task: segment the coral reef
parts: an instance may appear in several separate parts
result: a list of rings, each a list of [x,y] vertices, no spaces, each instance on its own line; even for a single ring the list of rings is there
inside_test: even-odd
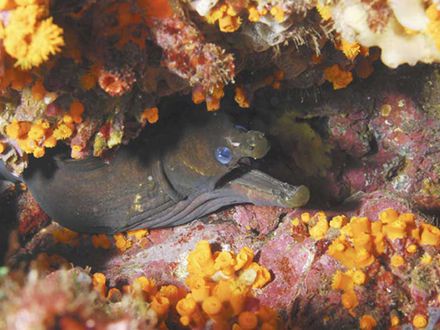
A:
[[[0,329],[265,329],[437,329],[440,325],[440,229],[440,3],[436,0],[125,0],[0,0],[0,158],[10,173],[0,169]],[[265,132],[273,147],[266,157],[251,166],[293,185],[306,185],[311,190],[311,202],[303,208],[237,205],[175,228],[141,229],[107,235],[73,232],[48,217],[18,178],[33,162],[49,160],[49,149],[68,150],[66,163],[97,156],[102,164],[115,159],[134,138],[148,157],[164,147],[145,142],[167,122],[175,129],[159,133],[183,139],[184,118],[190,119],[188,108],[198,111],[225,111],[249,129]],[[238,173],[229,170],[216,185],[225,185]],[[194,168],[189,151],[183,159]],[[121,188],[125,197],[130,196],[128,185]],[[80,209],[76,197],[68,204]],[[108,195],[103,186],[94,187]]]
[[[46,282],[55,276],[53,269],[70,264],[92,267],[93,283],[88,279],[88,293],[94,288],[104,300],[97,304],[112,304],[116,301],[134,304],[140,296],[151,312],[136,317],[137,321],[146,322],[145,315],[150,318],[146,324],[161,324],[170,328],[191,324],[191,328],[201,328],[209,324],[220,329],[246,329],[246,324],[251,324],[250,328],[266,329],[303,328],[311,329],[334,328],[351,329],[359,326],[366,329],[403,326],[411,324],[418,328],[438,325],[438,290],[440,230],[418,214],[411,213],[406,202],[392,194],[378,191],[360,197],[357,208],[347,211],[349,205],[328,212],[300,209],[280,214],[278,209],[267,210],[262,220],[279,219],[276,228],[269,221],[266,234],[257,233],[262,224],[242,226],[260,212],[258,207],[237,207],[211,217],[208,222],[196,222],[174,228],[132,232],[113,236],[76,234],[55,224],[49,225],[21,249],[17,250],[10,261],[19,264],[32,259],[30,267],[48,275]],[[32,303],[23,306],[24,300],[15,298],[15,304],[3,303],[10,308],[35,308]],[[19,322],[18,315],[8,311],[10,322]],[[39,285],[34,283],[20,290],[38,290]],[[115,315],[103,317],[103,322],[116,322]],[[69,314],[63,310],[49,312],[59,316]],[[72,294],[66,285],[56,287],[61,288]],[[93,319],[99,318],[96,312]],[[139,297],[137,290],[143,292]]]

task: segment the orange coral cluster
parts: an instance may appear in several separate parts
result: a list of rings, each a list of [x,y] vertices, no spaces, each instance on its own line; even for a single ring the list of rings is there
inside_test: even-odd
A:
[[[224,86],[221,85],[214,87],[213,91],[207,93],[199,86],[194,88],[192,94],[192,99],[195,104],[200,104],[205,101],[206,101],[206,106],[208,111],[216,111],[220,109],[220,102],[224,95],[223,87]]]
[[[242,23],[242,19],[239,15],[246,9],[248,13],[247,19],[251,22],[258,22],[263,17],[269,14],[270,18],[278,22],[283,22],[287,17],[286,10],[279,5],[279,2],[275,5],[269,3],[267,4],[259,4],[258,1],[240,2],[233,3],[235,2],[222,1],[212,8],[204,18],[210,24],[218,23],[220,31],[228,33],[237,31],[240,27]]]
[[[349,219],[343,215],[333,216],[330,222],[324,212],[318,212],[312,216],[308,213],[304,213],[299,217],[292,220],[292,225],[297,228],[302,223],[307,226],[309,235],[316,240],[327,239],[331,240],[326,253],[339,261],[347,270],[344,272],[339,270],[333,275],[332,289],[342,291],[341,304],[355,316],[354,309],[360,304],[356,292],[356,286],[361,286],[368,282],[367,270],[376,260],[379,256],[388,257],[390,266],[395,269],[408,267],[407,260],[415,258],[417,251],[420,256],[417,262],[421,264],[430,264],[433,258],[428,252],[432,247],[436,248],[440,247],[440,229],[432,225],[425,223],[418,224],[415,219],[415,215],[411,213],[400,213],[390,208],[379,213],[379,221],[372,221],[366,217],[353,217]],[[360,319],[361,329],[372,329],[376,325],[373,316],[365,316]],[[405,247],[403,252],[396,253],[392,245],[397,243]],[[422,255],[423,250],[427,251]]]
[[[347,58],[353,62],[348,68],[340,64],[334,64],[323,69],[324,78],[332,84],[334,90],[345,88],[352,82],[354,78],[353,73],[355,73],[359,78],[366,79],[374,72],[373,63],[379,59],[380,53],[377,49],[368,49],[360,46],[356,43],[350,43],[344,40],[342,40],[337,46],[338,49],[342,51]]]
[[[132,247],[134,243],[138,242],[142,242],[143,239],[149,234],[148,230],[144,229],[137,229],[139,230],[135,230],[129,231],[125,233],[118,233],[113,236],[115,244],[116,247],[119,251],[124,252]]]
[[[242,20],[239,15],[239,13],[236,8],[234,8],[231,4],[225,3],[220,3],[213,7],[205,18],[208,23],[213,24],[218,23],[220,31],[225,32],[232,32],[236,31],[241,26]]]
[[[14,120],[6,126],[5,131],[8,137],[16,141],[21,150],[38,158],[43,157],[45,153],[45,148],[52,148],[56,146],[57,141],[67,139],[72,136],[76,129],[76,126],[81,123],[84,110],[83,104],[79,100],[74,100],[71,104],[68,112],[64,114],[62,118],[56,122],[52,123],[45,119],[39,119],[34,122],[20,121]],[[44,87],[40,86],[36,83],[32,89],[33,97],[36,99],[42,98],[44,94]]]
[[[187,269],[189,274],[185,282],[191,290],[184,299],[180,300],[176,307],[180,317],[180,323],[185,326],[203,327],[209,319],[214,323],[214,329],[226,329],[230,328],[235,329],[275,329],[277,325],[277,316],[275,312],[261,305],[255,312],[246,309],[246,302],[252,293],[252,288],[256,289],[262,287],[271,280],[270,271],[253,261],[254,255],[253,251],[245,246],[237,255],[229,251],[221,251],[213,253],[209,241],[200,241],[189,255]]]
[[[89,237],[94,248],[110,249],[113,246],[117,248],[120,252],[124,252],[136,244],[140,244],[141,245],[145,243],[145,237],[150,233],[145,229],[140,229],[123,232],[113,235],[113,240],[111,240],[109,235],[103,234],[97,234],[89,236],[80,236],[80,234],[65,227],[57,227],[50,233],[56,243],[65,244],[73,246],[78,246],[80,238]]]
[[[200,241],[194,250],[189,253],[187,270],[189,274],[185,282],[192,291],[186,295],[184,290],[172,285],[157,287],[154,279],[141,276],[135,279],[131,285],[125,285],[120,289],[107,287],[105,273],[95,273],[92,277],[94,289],[105,299],[113,302],[121,300],[123,294],[129,294],[148,302],[150,307],[157,315],[160,329],[167,329],[164,321],[169,321],[178,315],[181,326],[202,327],[212,322],[213,329],[229,329],[240,330],[265,329],[263,330],[277,329],[278,321],[277,313],[273,310],[264,306],[256,305],[249,309],[249,300],[252,296],[252,288],[262,288],[271,278],[268,270],[253,261],[254,255],[252,250],[245,247],[236,255],[228,251],[224,251],[212,253],[210,245],[207,241]]]
[[[107,280],[105,274],[101,273],[94,273],[92,277],[92,283],[93,287],[99,294],[103,298],[111,302],[120,302],[124,293],[130,295],[134,298],[147,302],[156,315],[158,320],[157,329],[169,329],[164,322],[169,318],[169,314],[175,311],[178,300],[184,295],[184,291],[173,285],[165,285],[158,288],[154,280],[143,276],[136,278],[131,285],[124,285],[121,293],[121,290],[115,287],[108,288],[106,284]]]

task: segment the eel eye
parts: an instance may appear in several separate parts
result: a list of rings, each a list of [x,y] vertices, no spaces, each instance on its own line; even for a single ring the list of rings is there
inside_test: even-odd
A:
[[[227,147],[218,147],[215,151],[215,157],[218,162],[224,165],[226,165],[230,163],[232,159],[232,154],[231,149],[230,149]]]

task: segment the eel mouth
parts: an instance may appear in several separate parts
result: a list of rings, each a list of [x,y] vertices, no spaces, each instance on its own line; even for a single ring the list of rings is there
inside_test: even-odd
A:
[[[228,189],[236,195],[242,196],[243,200],[256,205],[275,206],[290,208],[295,208],[303,206],[309,201],[310,195],[309,189],[305,185],[295,186],[282,182],[260,171],[253,169],[231,180],[223,187]]]
[[[243,173],[238,168],[237,171],[221,179],[217,184],[215,189],[202,192],[198,194],[190,196],[186,199],[180,201],[171,208],[157,214],[151,215],[148,219],[142,214],[136,215],[131,219],[129,227],[123,228],[123,230],[129,230],[143,227],[154,228],[173,226],[185,224],[195,219],[205,216],[222,208],[228,206],[248,203],[261,206],[276,206],[286,208],[296,208],[305,205],[308,201],[310,196],[309,189],[304,186],[294,186],[280,181],[260,171],[253,169]]]

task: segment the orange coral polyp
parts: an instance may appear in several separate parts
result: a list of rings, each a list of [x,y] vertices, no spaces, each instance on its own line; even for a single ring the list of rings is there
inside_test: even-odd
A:
[[[377,324],[377,322],[373,316],[368,314],[364,314],[360,319],[359,324],[361,330],[371,330],[375,328]]]
[[[208,297],[203,301],[202,306],[202,308],[204,312],[211,316],[220,314],[223,308],[222,303],[217,297],[213,296],[209,297]]]
[[[420,239],[420,244],[422,245],[426,245],[439,246],[440,244],[440,229],[432,225],[426,224],[422,224],[422,231]]]
[[[370,233],[371,229],[371,224],[368,218],[364,217],[352,217],[350,221],[351,226],[354,237],[355,236],[362,234],[366,234]]]
[[[309,232],[310,236],[316,240],[319,240],[324,238],[329,228],[327,220],[324,218],[320,218],[322,219],[319,219],[315,226],[309,229]]]
[[[391,208],[389,208],[384,210],[379,213],[379,218],[382,223],[389,223],[393,222],[398,219],[399,215],[398,212]]]
[[[156,296],[152,298],[151,306],[154,311],[156,312],[159,317],[163,317],[163,316],[167,315],[168,311],[170,307],[170,302],[168,298],[166,297],[160,296]]]
[[[338,271],[334,274],[332,282],[332,289],[337,290],[349,291],[353,289],[353,281],[351,277],[345,274],[340,271]]]
[[[146,122],[152,124],[156,123],[159,119],[159,111],[157,107],[152,107],[144,110],[141,116],[141,122],[145,123]]]
[[[253,252],[250,248],[246,247],[245,247],[241,249],[239,253],[236,257],[236,263],[234,267],[236,271],[246,267],[250,265],[254,257],[254,253]]]
[[[247,311],[240,313],[238,317],[238,323],[241,328],[245,330],[249,330],[256,329],[258,325],[258,318],[254,313]]]
[[[339,64],[336,64],[324,69],[324,75],[325,79],[331,83],[332,83],[334,91],[335,90],[336,90],[344,88],[350,84],[352,82],[353,78],[352,73],[341,68]]]
[[[191,297],[191,295],[188,296],[177,303],[176,308],[177,312],[182,316],[189,316],[195,312],[197,307],[196,301]]]
[[[358,306],[359,302],[357,297],[354,291],[348,291],[344,293],[343,293],[341,297],[341,301],[344,308],[348,309],[352,309]]]

